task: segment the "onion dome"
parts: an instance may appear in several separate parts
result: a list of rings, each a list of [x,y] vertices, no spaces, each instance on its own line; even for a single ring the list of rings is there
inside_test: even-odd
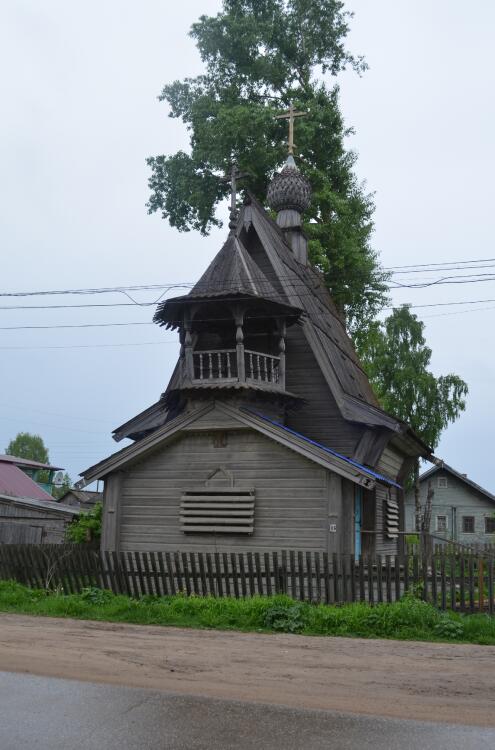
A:
[[[306,177],[302,175],[297,166],[292,155],[290,154],[283,169],[279,173],[275,174],[268,188],[267,195],[267,200],[270,207],[278,213],[291,210],[301,214],[310,206],[312,192],[310,182]]]

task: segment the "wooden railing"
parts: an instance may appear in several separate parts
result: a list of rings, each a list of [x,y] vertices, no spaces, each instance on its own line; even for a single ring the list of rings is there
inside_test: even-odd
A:
[[[280,379],[280,358],[275,356],[260,353],[248,350],[245,350],[245,367],[246,379],[254,380],[265,383],[278,384]]]
[[[195,351],[193,354],[194,374],[194,379],[202,381],[207,380],[237,380],[238,376],[237,359],[237,353],[235,349],[232,350]]]
[[[223,381],[240,380],[237,357],[237,349],[223,349],[221,350],[193,351],[194,380],[199,381]],[[245,379],[258,382],[276,385],[280,384],[280,357],[244,349],[244,369]]]

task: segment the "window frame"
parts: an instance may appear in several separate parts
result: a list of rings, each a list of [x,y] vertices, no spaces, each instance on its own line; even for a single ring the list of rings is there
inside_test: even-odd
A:
[[[461,523],[462,533],[465,534],[475,534],[475,515],[463,515],[461,518]],[[468,519],[472,519],[472,527],[473,525],[472,531],[467,531],[465,528],[465,520],[467,520]]]
[[[437,478],[437,489],[448,489],[448,478],[446,475],[442,475]]]
[[[435,524],[436,528],[436,532],[442,533],[447,532],[448,532],[449,528],[448,521],[448,515],[443,513],[441,514],[437,514],[435,518],[436,523]],[[439,519],[444,519],[445,521],[445,527],[442,529],[439,528]]]
[[[495,534],[495,518],[492,514],[492,516],[485,516],[484,519],[485,524],[484,533],[488,535],[492,535]],[[491,521],[493,525],[493,531],[488,531],[487,528],[487,521]]]

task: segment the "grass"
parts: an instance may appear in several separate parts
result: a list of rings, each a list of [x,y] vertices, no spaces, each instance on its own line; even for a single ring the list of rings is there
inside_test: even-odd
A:
[[[409,595],[396,603],[373,606],[359,603],[336,607],[322,604],[318,605],[296,602],[287,596],[257,597],[243,599],[202,597],[180,595],[167,597],[144,596],[139,600],[94,588],[85,589],[81,594],[74,595],[30,589],[13,581],[0,581],[0,612],[139,624],[265,632],[289,632],[322,636],[326,635],[487,644],[495,645],[495,618],[484,614],[470,615],[439,611],[431,605]]]

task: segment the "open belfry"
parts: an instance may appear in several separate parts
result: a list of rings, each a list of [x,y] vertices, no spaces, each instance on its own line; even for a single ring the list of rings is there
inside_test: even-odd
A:
[[[248,190],[238,209],[236,182],[240,175],[233,167],[229,232],[223,246],[189,294],[165,300],[157,308],[153,322],[177,332],[181,351],[169,384],[157,402],[113,431],[116,441],[129,437],[134,443],[82,473],[86,483],[104,478],[105,493],[102,547],[106,550],[302,550],[354,554],[396,554],[403,525],[403,481],[416,457],[430,452],[407,425],[381,410],[343,322],[319,271],[311,266],[301,217],[311,204],[311,186],[294,160],[294,118],[301,114],[291,106],[286,116],[289,122],[288,158],[281,171],[274,175],[266,195],[275,220]]]

